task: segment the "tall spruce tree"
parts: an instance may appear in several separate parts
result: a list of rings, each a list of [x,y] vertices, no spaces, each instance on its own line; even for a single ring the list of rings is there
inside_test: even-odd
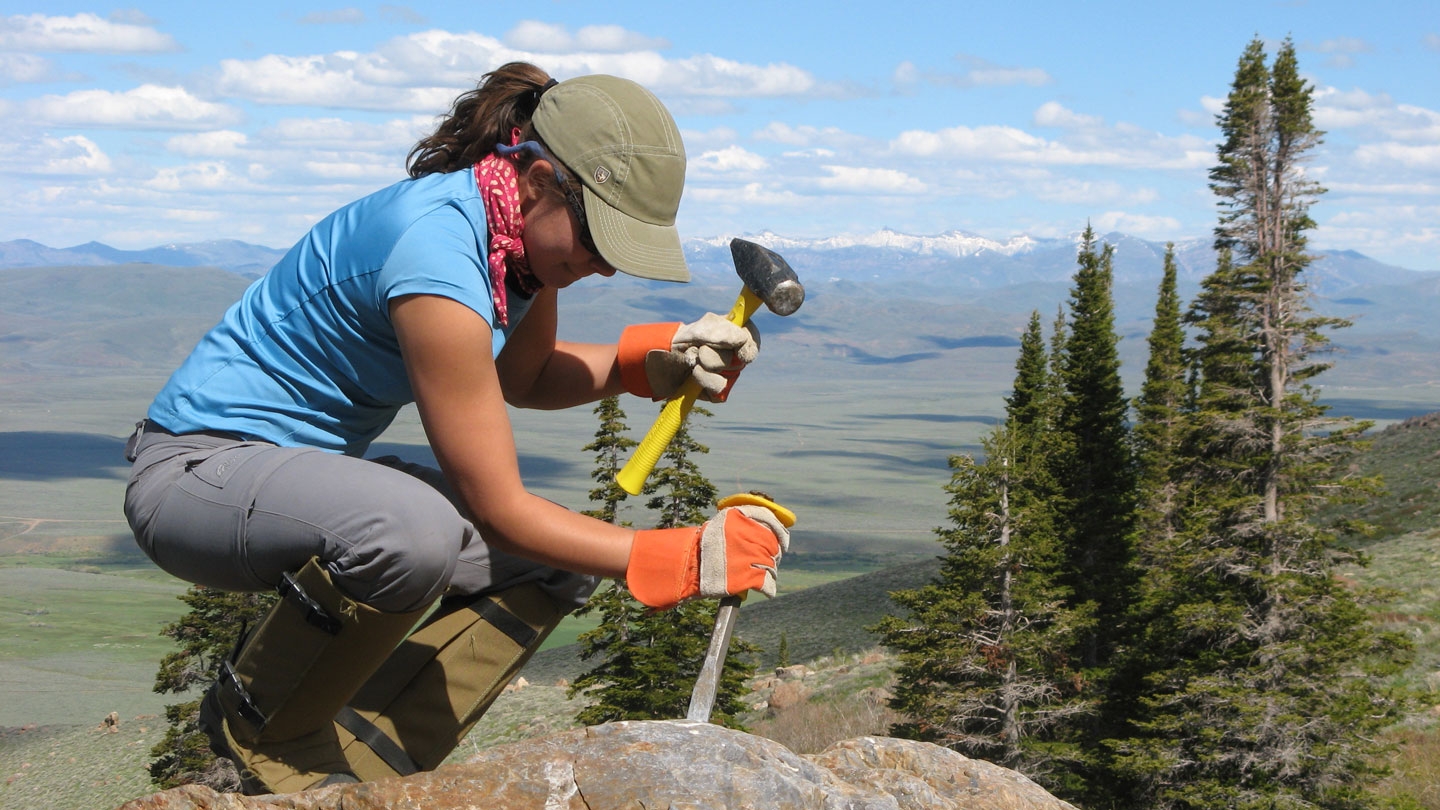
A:
[[[591,411],[597,416],[599,423],[592,442],[584,446],[583,450],[594,453],[595,463],[590,476],[598,485],[588,492],[590,502],[599,504],[598,508],[583,511],[586,515],[618,525],[627,525],[618,521],[619,504],[630,496],[616,480],[616,476],[623,467],[630,450],[639,444],[627,435],[626,415],[620,405],[618,397],[605,397]]]
[[[1187,375],[1184,353],[1184,335],[1173,242],[1167,245],[1152,327],[1148,340],[1148,360],[1140,394],[1135,403],[1135,423],[1132,432],[1139,475],[1137,496],[1139,504],[1137,549],[1148,538],[1173,535],[1178,492],[1173,476],[1181,448],[1188,402]]]
[[[684,717],[709,643],[717,604],[708,600],[691,600],[665,612],[653,612],[635,600],[618,581],[611,589],[596,595],[588,609],[600,611],[601,625],[579,636],[583,660],[599,658],[599,663],[577,678],[568,691],[573,696],[583,692],[592,702],[576,716],[586,726],[620,720],[669,719]],[[711,413],[698,405],[672,440],[642,492],[651,496],[646,506],[658,514],[656,528],[672,528],[702,523],[713,515],[717,490],[700,470],[694,458],[710,451],[691,437],[690,428],[695,419]],[[740,729],[737,717],[744,709],[745,682],[754,673],[753,654],[756,648],[737,637],[731,641],[718,688],[712,722]],[[596,476],[609,462],[608,450],[617,444],[611,441],[601,442],[597,432],[597,442],[588,447],[597,450]],[[591,491],[591,499],[603,502],[615,494],[604,486]],[[597,408],[605,433],[608,414]]]
[[[1320,141],[1310,117],[1310,88],[1299,78],[1293,48],[1287,40],[1269,69],[1259,39],[1245,48],[1220,124],[1224,138],[1211,179],[1222,209],[1215,242],[1222,258],[1186,317],[1197,331],[1194,398],[1182,455],[1169,477],[1182,494],[1174,543],[1151,545],[1142,589],[1144,670],[1132,738],[1115,741],[1117,784],[1129,792],[1119,804],[1160,808],[1279,807],[1353,808],[1374,806],[1364,784],[1375,777],[1376,732],[1394,720],[1402,705],[1374,679],[1404,663],[1405,642],[1372,626],[1358,595],[1333,576],[1341,538],[1317,519],[1317,508],[1356,491],[1341,470],[1365,425],[1330,418],[1309,381],[1326,367],[1313,356],[1327,345],[1325,331],[1342,323],[1309,316],[1304,295],[1305,231],[1312,227],[1308,207],[1321,190],[1301,171],[1306,151]]]
[[[1016,374],[1011,393],[1005,398],[1007,418],[1014,430],[1033,435],[1053,429],[1053,408],[1056,403],[1052,393],[1051,376],[1039,312],[1034,310],[1021,339],[1020,353],[1016,363]]]
[[[1074,609],[1060,575],[1065,561],[1055,509],[1057,486],[1051,474],[1052,382],[1037,313],[1023,336],[1014,389],[1007,399],[1007,421],[983,439],[983,459],[961,454],[950,458],[950,524],[935,531],[946,552],[938,578],[924,587],[892,593],[892,598],[908,615],[885,617],[874,629],[899,658],[893,707],[906,718],[891,730],[896,735],[936,742],[970,756],[1006,764],[1063,793],[1085,755],[1075,732],[1076,722],[1094,710],[1080,690],[1081,676],[1071,650],[1090,629],[1092,617],[1086,608]]]
[[[1069,305],[1068,333],[1062,345],[1057,372],[1064,389],[1057,427],[1065,446],[1055,456],[1055,479],[1062,483],[1065,502],[1062,508],[1061,527],[1067,559],[1067,581],[1076,604],[1093,603],[1098,622],[1076,650],[1083,667],[1102,670],[1112,652],[1118,630],[1132,600],[1133,561],[1131,529],[1134,516],[1135,473],[1127,424],[1128,404],[1122,386],[1111,291],[1113,246],[1096,247],[1094,230],[1088,225],[1082,237]]]

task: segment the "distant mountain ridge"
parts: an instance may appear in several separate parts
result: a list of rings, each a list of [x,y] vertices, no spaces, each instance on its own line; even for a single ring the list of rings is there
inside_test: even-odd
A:
[[[1038,238],[1021,234],[1002,241],[958,230],[927,236],[906,234],[888,228],[865,234],[806,239],[785,237],[771,232],[739,236],[780,252],[812,284],[831,282],[897,284],[923,295],[929,291],[991,290],[1019,284],[1067,282],[1074,274],[1079,233],[1063,238]],[[263,275],[286,251],[233,240],[164,245],[142,250],[121,250],[94,241],[68,248],[54,248],[25,239],[0,243],[0,269],[55,266],[95,266],[142,263],[179,267],[212,266],[252,278]],[[1331,296],[1355,286],[1407,284],[1432,275],[1384,264],[1355,251],[1319,251],[1308,275],[1313,290]],[[1158,281],[1166,245],[1117,232],[1098,236],[1097,241],[1115,247],[1114,268],[1116,284]],[[734,277],[729,248],[732,235],[685,240],[686,255],[698,280],[722,282]],[[1195,239],[1174,244],[1182,285],[1197,283],[1215,267],[1215,254],[1209,240]]]
[[[248,276],[264,275],[287,251],[252,244],[237,240],[214,240],[196,243],[166,245],[140,250],[122,250],[94,241],[68,248],[53,248],[31,240],[23,239],[0,243],[0,269],[49,266],[98,266],[139,263],[181,267],[211,266]]]

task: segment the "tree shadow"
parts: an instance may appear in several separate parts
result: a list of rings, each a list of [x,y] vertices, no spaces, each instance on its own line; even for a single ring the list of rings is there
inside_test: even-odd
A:
[[[124,457],[125,438],[92,433],[49,431],[0,432],[0,479],[35,481],[75,478],[123,479],[128,476],[128,463]]]

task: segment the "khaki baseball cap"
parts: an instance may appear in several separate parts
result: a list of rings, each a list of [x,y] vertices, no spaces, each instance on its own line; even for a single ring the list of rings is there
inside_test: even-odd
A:
[[[652,93],[632,81],[608,75],[592,75],[562,81],[544,92],[533,116],[533,126],[551,152],[581,181],[587,222],[601,256],[617,270],[646,279],[685,282],[690,279],[675,221],[684,183],[686,157],[678,128],[668,111]]]

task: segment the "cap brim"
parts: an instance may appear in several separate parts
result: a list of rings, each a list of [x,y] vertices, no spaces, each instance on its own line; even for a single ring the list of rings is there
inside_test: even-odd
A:
[[[587,224],[601,256],[615,269],[628,274],[647,279],[688,283],[690,277],[677,229],[672,225],[656,225],[630,217],[607,204],[587,186],[583,186],[583,192]]]

